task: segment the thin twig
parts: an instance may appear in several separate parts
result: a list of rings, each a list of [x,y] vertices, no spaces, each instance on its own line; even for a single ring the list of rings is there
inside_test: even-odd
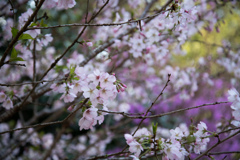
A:
[[[207,154],[210,155],[216,155],[225,154],[229,154],[240,153],[240,151],[226,151],[224,152],[211,152]]]
[[[23,127],[10,130],[2,132],[0,132],[0,136],[2,134],[13,132],[16,131],[30,128],[34,128],[42,126],[47,126],[51,125],[60,124],[66,121],[72,116],[80,109],[84,106],[82,105],[85,105],[89,99],[87,99],[89,98],[85,99],[83,103],[76,109],[72,112],[64,119],[60,121],[56,121],[52,122],[42,123],[34,125],[27,126]]]
[[[13,86],[21,86],[30,84],[34,84],[48,82],[61,81],[65,79],[58,79],[60,80],[54,79],[52,80],[46,80],[38,81],[30,82],[15,84],[4,84],[0,83],[0,86],[4,86],[8,87]]]
[[[25,67],[27,66],[25,64],[13,63],[9,62],[11,61],[7,61],[5,62],[4,63],[4,64],[13,65]]]
[[[155,115],[147,116],[143,116],[139,115],[137,116],[131,116],[131,114],[129,113],[122,112],[112,111],[108,111],[99,109],[98,111],[99,111],[111,114],[119,114],[125,117],[133,119],[140,119],[153,118],[162,117],[164,116],[173,114],[189,110],[194,109],[200,108],[205,106],[216,105],[226,103],[230,103],[227,101],[223,102],[220,102],[208,103],[192,107],[180,109],[164,113]],[[235,130],[233,129],[228,129],[231,130]]]
[[[146,112],[144,116],[137,127],[137,129],[133,132],[132,136],[134,136],[137,131],[140,127],[143,122],[146,118],[147,115],[154,105],[159,98],[163,93],[165,89],[168,85],[168,84],[170,81],[171,74],[168,74],[168,79],[165,85],[160,93],[152,103],[151,105]]]
[[[142,20],[145,20],[154,18],[162,13],[158,13],[156,14],[142,18],[141,18],[134,20],[129,20],[124,22],[114,23],[106,23],[92,24],[84,23],[86,24],[74,23],[70,24],[58,25],[54,26],[42,27],[31,27],[27,28],[27,30],[42,29],[60,28],[61,27],[78,27],[85,26],[92,27],[107,26],[117,26],[126,24],[137,23]],[[167,11],[169,11],[168,9]]]
[[[193,160],[198,160],[199,159],[205,155],[208,155],[208,152],[212,150],[214,148],[220,144],[233,137],[240,133],[240,131],[239,131],[235,133],[222,140],[220,140],[214,145],[200,155],[196,158]]]

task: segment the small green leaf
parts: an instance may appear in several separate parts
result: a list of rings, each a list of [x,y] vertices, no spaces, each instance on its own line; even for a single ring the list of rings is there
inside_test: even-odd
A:
[[[75,67],[72,67],[71,65],[70,70],[70,75],[74,74],[75,70]]]
[[[86,109],[86,107],[83,107],[82,110],[83,113]]]
[[[191,143],[196,141],[196,137],[192,136],[194,135],[189,135],[186,139],[187,143]]]
[[[40,26],[43,27],[47,27],[48,25],[44,23],[44,22],[43,18],[40,23]]]
[[[33,27],[37,25],[37,24],[33,22],[29,27]]]
[[[99,86],[100,85],[96,86],[96,89],[100,90],[102,88]]]
[[[77,77],[75,77],[72,79],[78,81],[80,79]]]
[[[89,100],[87,104],[90,106],[92,105],[91,101]]]
[[[24,60],[20,57],[14,57],[16,58],[11,58],[10,57],[9,62],[18,61],[26,61]]]
[[[86,42],[83,40],[78,42],[78,43],[82,45]]]
[[[11,33],[12,31],[12,36],[15,37],[16,37],[17,33],[18,33],[18,29],[17,29],[13,27],[12,26]]]
[[[19,40],[29,39],[33,39],[31,35],[27,34],[22,34],[19,38]]]
[[[153,134],[156,135],[157,127],[158,123],[154,124],[153,122],[152,125]]]
[[[13,58],[17,58],[18,53],[17,52],[15,48],[14,47],[11,53],[11,60]]]

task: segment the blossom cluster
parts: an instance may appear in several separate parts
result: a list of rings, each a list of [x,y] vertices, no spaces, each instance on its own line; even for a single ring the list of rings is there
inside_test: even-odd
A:
[[[229,90],[228,93],[228,99],[231,103],[232,102],[231,108],[233,109],[232,114],[232,115],[234,118],[234,119],[231,123],[235,126],[239,127],[240,125],[240,99],[238,91],[234,88],[233,88]]]
[[[4,103],[2,105],[5,109],[9,110],[9,109],[13,108],[13,103],[11,99],[9,99],[11,98],[7,96],[4,92],[0,92],[0,103]]]
[[[182,124],[178,127],[170,130],[170,137],[166,139],[161,137],[158,135],[150,133],[146,128],[139,129],[133,136],[130,134],[125,134],[124,136],[126,140],[126,142],[129,146],[129,151],[134,154],[134,155],[137,159],[140,155],[141,151],[148,150],[148,152],[151,151],[150,154],[151,154],[152,150],[159,153],[163,153],[163,159],[170,160],[177,160],[175,159],[183,160],[191,153],[199,154],[203,151],[206,150],[207,144],[210,140],[208,137],[209,135],[206,124],[204,122],[200,122],[195,128],[192,124],[190,127],[190,132],[186,124]]]
[[[56,92],[63,93],[60,99],[63,99],[65,103],[72,102],[76,98],[78,93],[82,91],[84,98],[89,98],[91,103],[91,107],[84,111],[83,116],[79,121],[80,130],[92,128],[92,126],[96,125],[98,119],[100,125],[104,120],[104,113],[102,113],[99,116],[97,112],[99,110],[97,109],[98,105],[104,109],[104,110],[108,111],[107,105],[108,105],[110,101],[114,100],[117,94],[118,90],[118,85],[115,85],[117,80],[115,76],[105,72],[101,72],[98,70],[93,71],[93,73],[91,73],[87,72],[86,68],[82,67],[76,67],[73,74],[72,80],[69,81],[62,84],[52,84],[51,88]],[[126,87],[123,83],[122,85]],[[120,83],[119,80],[118,83]]]

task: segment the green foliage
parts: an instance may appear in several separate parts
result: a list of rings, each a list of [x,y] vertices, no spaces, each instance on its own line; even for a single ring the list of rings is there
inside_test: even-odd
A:
[[[12,28],[11,30],[13,38],[16,37],[17,33],[18,33],[18,29],[17,29],[13,27]]]
[[[34,23],[30,23],[32,24],[28,27],[32,27],[37,26],[37,24],[33,22]]]
[[[152,125],[153,134],[156,135],[157,131],[157,127],[158,123],[154,124],[153,122]]]
[[[16,58],[18,54],[15,48],[14,47],[11,53],[11,58]]]
[[[33,39],[35,38],[32,38],[32,36],[28,34],[23,34],[17,39],[20,40]]]
[[[48,27],[48,25],[44,23],[44,22],[43,18],[40,23],[40,26],[43,27]]]
[[[18,53],[14,47],[11,53],[11,56],[9,60],[9,62],[18,61],[25,61],[20,57],[18,57]]]

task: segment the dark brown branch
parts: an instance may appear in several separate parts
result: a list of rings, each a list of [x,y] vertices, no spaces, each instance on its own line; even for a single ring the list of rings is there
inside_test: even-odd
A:
[[[238,153],[239,155],[240,151],[229,151],[227,152],[211,152],[207,154],[210,155],[215,155],[228,154],[233,154]]]
[[[34,128],[42,126],[46,126],[58,124],[64,123],[66,121],[72,116],[80,109],[84,106],[82,105],[85,105],[89,99],[87,99],[89,98],[85,99],[81,105],[67,116],[66,118],[60,121],[56,121],[52,122],[42,123],[34,125],[27,126],[23,127],[10,130],[2,132],[0,132],[0,135],[3,134],[16,131],[30,128]]]
[[[165,89],[168,85],[169,81],[170,83],[170,78],[171,74],[168,74],[168,79],[165,85],[160,93],[152,103],[151,105],[146,112],[144,116],[140,122],[137,128],[133,133],[132,136],[134,136],[137,131],[140,127],[143,122],[146,118],[147,115],[150,111],[156,102],[163,93]]]
[[[58,25],[54,26],[42,27],[31,27],[27,28],[27,30],[42,29],[60,28],[61,27],[79,27],[84,26],[93,27],[108,26],[117,26],[127,24],[137,23],[142,20],[145,20],[154,18],[162,13],[162,12],[149,16],[145,17],[134,20],[129,20],[124,22],[114,23],[106,23],[92,24],[84,23],[86,24],[74,23],[70,24]]]
[[[54,79],[52,80],[46,80],[38,81],[30,82],[15,84],[1,84],[0,82],[0,86],[4,86],[8,87],[13,86],[21,86],[30,84],[34,84],[48,82],[61,81],[65,79],[58,79],[60,80]]]
[[[205,155],[208,155],[208,152],[212,150],[212,149],[216,147],[220,144],[233,137],[240,133],[240,129],[239,131],[233,134],[222,140],[220,140],[214,145],[200,155],[196,158],[193,160],[198,160],[199,159]]]

